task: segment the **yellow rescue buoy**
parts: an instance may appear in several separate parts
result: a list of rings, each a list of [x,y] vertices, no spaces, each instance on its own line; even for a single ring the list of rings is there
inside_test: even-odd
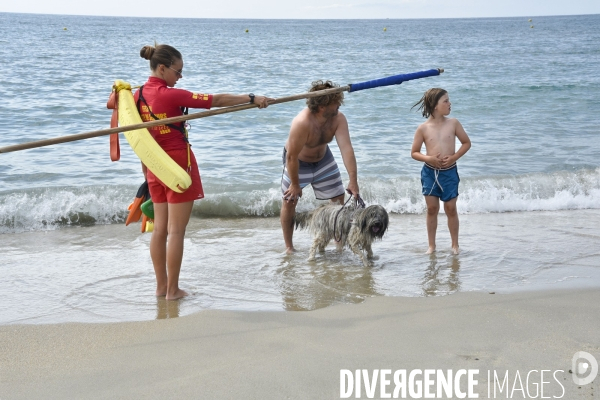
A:
[[[66,31],[68,29],[65,27],[62,29]]]
[[[125,137],[136,154],[147,168],[165,185],[177,193],[182,193],[192,185],[191,176],[165,152],[152,137],[147,128],[140,128],[140,129],[123,133]],[[116,80],[113,86],[118,95],[118,117],[119,125],[123,126],[137,124],[141,124],[142,121],[135,103],[130,84],[120,80]]]
[[[532,26],[531,24],[530,28],[534,28],[533,24]]]
[[[244,31],[247,33],[250,31],[247,29]]]
[[[387,28],[385,27],[384,26],[383,31],[387,31]]]

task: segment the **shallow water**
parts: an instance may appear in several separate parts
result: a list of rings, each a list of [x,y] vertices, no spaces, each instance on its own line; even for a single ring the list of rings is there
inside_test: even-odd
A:
[[[477,290],[500,293],[518,290],[549,289],[572,287],[600,287],[600,255],[599,240],[600,210],[531,212],[461,215],[461,255],[452,255],[444,214],[440,216],[437,253],[426,256],[426,237],[424,217],[419,215],[392,215],[389,230],[383,240],[374,245],[376,260],[373,267],[364,267],[358,258],[348,250],[338,253],[332,244],[313,262],[307,261],[310,238],[307,232],[295,232],[295,241],[299,251],[289,257],[282,253],[283,244],[278,218],[212,219],[192,219],[188,230],[180,286],[191,295],[180,301],[168,302],[154,296],[154,277],[148,249],[150,234],[139,235],[138,225],[114,225],[67,228],[51,232],[38,232],[4,235],[0,247],[0,268],[3,272],[0,289],[5,295],[5,307],[0,316],[0,323],[98,322],[140,320],[175,317],[209,309],[256,310],[311,310],[341,303],[358,303],[371,296],[430,296]]]

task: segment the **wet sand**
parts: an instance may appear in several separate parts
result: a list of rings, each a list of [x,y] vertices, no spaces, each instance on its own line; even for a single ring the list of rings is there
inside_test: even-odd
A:
[[[600,291],[587,289],[496,294],[473,292],[422,298],[384,297],[369,298],[362,304],[343,304],[308,312],[249,312],[210,310],[178,318],[139,322],[87,324],[75,323],[48,325],[9,325],[0,327],[0,399],[101,399],[164,398],[249,399],[340,399],[340,370],[373,369],[407,370],[420,369],[479,369],[476,393],[487,399],[487,371],[497,371],[499,376],[508,370],[511,388],[518,370],[524,381],[529,370],[552,370],[545,377],[545,396],[561,396],[566,399],[591,399],[600,397],[599,378],[590,384],[578,388],[569,372],[574,353],[585,350],[600,360]],[[533,395],[532,382],[540,383],[540,375],[534,373],[529,385]],[[166,308],[177,307],[177,302],[164,303]],[[519,390],[512,398],[524,398]],[[378,384],[375,398],[381,398]],[[362,398],[368,398],[363,387]]]

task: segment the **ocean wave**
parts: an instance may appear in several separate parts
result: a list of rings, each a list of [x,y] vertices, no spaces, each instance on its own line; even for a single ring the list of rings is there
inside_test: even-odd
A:
[[[481,178],[469,181],[463,186],[458,204],[458,211],[464,213],[509,212],[514,211],[548,211],[578,209],[591,209],[600,208],[600,168],[593,170],[581,170],[574,172],[557,172],[549,174],[534,174],[511,177],[498,177],[486,179]]]
[[[528,211],[543,211],[600,208],[600,168],[569,172],[565,171],[514,176],[466,178],[461,179],[458,207],[459,213],[482,213]],[[103,185],[82,187],[42,188],[0,193],[0,233],[11,233],[41,230],[52,230],[65,226],[83,226],[101,224],[123,223],[127,215],[127,208],[138,188],[131,186]],[[250,191],[236,191],[234,187],[219,186],[221,193],[206,193],[206,198],[194,204],[193,217],[205,218],[210,217],[238,218],[245,217],[278,217],[281,206],[281,195],[278,188],[260,188]],[[382,204],[390,213],[407,214],[419,214],[425,212],[425,203],[422,195],[419,179],[415,178],[373,179],[360,182],[361,194],[367,204]],[[298,211],[308,210],[321,204],[310,189],[305,191],[303,198],[298,206]]]
[[[111,186],[90,186],[88,187],[60,188],[35,189],[9,192],[0,194],[0,233],[10,233],[41,230],[53,230],[63,226],[80,226],[115,223],[124,221],[127,215],[127,206],[132,198],[123,194],[128,192],[121,187]]]

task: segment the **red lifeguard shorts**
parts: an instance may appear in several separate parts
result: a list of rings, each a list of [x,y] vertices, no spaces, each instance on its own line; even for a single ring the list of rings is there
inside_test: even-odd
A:
[[[204,194],[199,171],[195,157],[190,149],[191,173],[192,184],[187,190],[182,193],[175,192],[162,183],[149,169],[147,172],[147,180],[150,193],[153,203],[182,203],[202,199]],[[187,149],[182,150],[171,150],[167,152],[172,159],[185,170],[187,171],[188,167],[188,156]]]

